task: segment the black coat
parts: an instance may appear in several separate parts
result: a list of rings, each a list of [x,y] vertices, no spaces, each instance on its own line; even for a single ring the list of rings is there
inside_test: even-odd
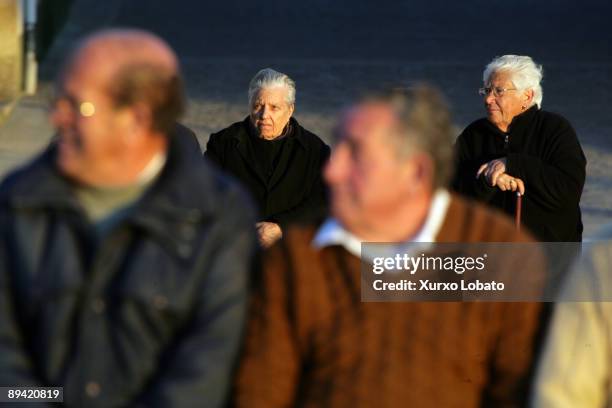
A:
[[[54,167],[56,147],[52,146],[31,164],[9,176],[0,187],[0,386],[64,386],[64,405],[79,407],[152,406],[167,407],[221,406],[227,397],[232,370],[240,343],[245,312],[249,258],[255,247],[254,215],[245,192],[203,162],[189,134],[183,133],[172,138],[165,166],[154,183],[123,220],[99,242],[69,184]]]
[[[579,204],[585,180],[586,159],[574,130],[568,121],[559,115],[541,110],[534,106],[513,119],[506,134],[486,119],[480,119],[469,125],[457,139],[456,146],[457,169],[454,186],[457,191],[488,203],[514,216],[516,199],[514,192],[504,192],[488,184],[483,175],[477,180],[475,176],[479,166],[496,158],[507,157],[507,173],[524,181],[526,190],[523,198],[522,221],[541,241],[556,242],[581,241],[583,229]]]
[[[260,220],[278,223],[282,228],[290,223],[309,222],[318,222],[326,216],[327,206],[326,188],[322,178],[322,169],[330,154],[330,148],[317,136],[300,126],[296,120],[291,118],[292,133],[288,136],[273,173],[269,179],[263,174],[250,139],[253,137],[249,131],[249,118],[246,119],[210,136],[204,156],[209,159],[242,182],[251,193],[259,207],[260,213]]]

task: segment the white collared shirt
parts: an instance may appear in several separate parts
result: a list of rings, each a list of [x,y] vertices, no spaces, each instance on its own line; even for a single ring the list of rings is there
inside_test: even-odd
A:
[[[434,243],[437,235],[445,219],[450,201],[450,194],[445,189],[440,189],[435,192],[425,221],[421,229],[414,236],[411,240],[396,244],[398,245],[390,250],[397,252],[403,247],[408,246],[411,248],[410,252],[423,249],[429,244]],[[319,229],[313,240],[312,245],[318,249],[333,245],[341,245],[350,253],[357,257],[362,257],[362,242],[367,242],[356,236],[347,230],[334,218],[330,216]],[[363,254],[363,258],[372,259],[374,255],[379,256],[380,254]],[[414,243],[423,243],[423,245],[415,247]],[[402,250],[406,253],[406,247]]]

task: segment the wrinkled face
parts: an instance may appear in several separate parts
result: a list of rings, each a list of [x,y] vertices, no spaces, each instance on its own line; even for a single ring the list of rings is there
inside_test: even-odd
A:
[[[258,91],[252,98],[250,109],[250,119],[252,124],[262,138],[267,139],[273,139],[281,135],[291,116],[294,110],[294,105],[287,103],[286,99],[288,91],[286,87],[275,87],[271,88],[264,88]]]
[[[487,113],[488,120],[498,127],[502,131],[506,131],[513,118],[525,110],[530,104],[530,97],[531,91],[517,90],[511,80],[508,72],[501,71],[493,73],[485,87],[506,89],[501,96],[495,96],[492,91],[484,97],[484,102]]]
[[[405,161],[400,161],[389,139],[397,120],[388,106],[380,103],[371,103],[356,106],[346,113],[340,123],[338,134],[338,140],[324,173],[325,179],[330,188],[332,213],[346,228],[354,233],[368,228],[374,219],[379,222],[405,202],[406,190],[409,186],[407,175],[410,165]]]
[[[123,140],[129,126],[129,118],[125,109],[118,109],[114,107],[106,89],[109,82],[109,72],[96,67],[94,62],[88,62],[85,57],[76,60],[68,70],[58,90],[58,96],[51,110],[50,119],[58,134],[58,148],[57,165],[64,174],[76,180],[89,184],[103,183],[106,174],[124,148]]]

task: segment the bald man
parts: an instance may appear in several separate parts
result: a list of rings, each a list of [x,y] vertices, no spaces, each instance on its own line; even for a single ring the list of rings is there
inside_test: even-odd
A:
[[[184,105],[177,58],[167,44],[150,33],[132,30],[101,31],[84,40],[69,58],[58,81],[57,94],[50,118],[58,133],[57,140],[45,152],[23,168],[10,174],[0,186],[0,386],[63,386],[66,406],[108,407],[123,406],[218,406],[224,403],[243,325],[248,268],[256,242],[253,211],[241,190],[208,167],[194,147],[192,137],[174,128]]]

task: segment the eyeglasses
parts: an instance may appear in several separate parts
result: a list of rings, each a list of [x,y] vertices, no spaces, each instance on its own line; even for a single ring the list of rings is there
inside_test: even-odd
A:
[[[518,90],[515,88],[511,88],[491,87],[482,87],[484,88],[479,88],[478,93],[481,96],[487,96],[492,92],[495,97],[502,97],[507,91],[511,91]]]
[[[96,113],[96,109],[95,105],[91,102],[87,101],[78,101],[76,98],[66,94],[62,94],[62,95],[55,97],[51,103],[52,110],[62,110],[68,109],[74,112],[78,112],[79,115],[83,117],[91,117]]]

